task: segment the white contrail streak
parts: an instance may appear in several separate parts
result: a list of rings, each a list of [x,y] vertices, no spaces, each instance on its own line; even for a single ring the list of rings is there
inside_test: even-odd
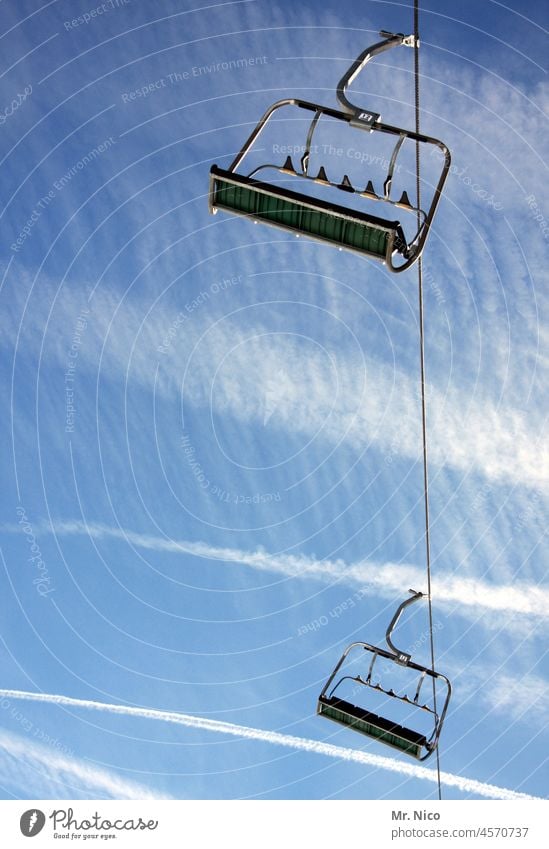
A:
[[[317,560],[305,556],[285,554],[274,555],[261,551],[252,552],[229,548],[214,547],[205,543],[170,539],[138,533],[97,523],[86,524],[80,521],[59,522],[41,526],[41,530],[59,535],[88,535],[94,538],[116,538],[141,548],[162,552],[189,554],[215,561],[238,563],[258,570],[277,573],[290,577],[310,577],[327,581],[341,581],[375,589],[376,593],[388,596],[402,593],[402,585],[422,587],[425,579],[425,571],[409,564],[358,562],[349,564],[341,560]],[[438,573],[433,580],[433,590],[438,602],[457,603],[461,612],[477,617],[480,610],[523,614],[549,619],[549,591],[535,585],[517,582],[513,585],[492,585],[479,579],[458,577]]]
[[[178,713],[77,699],[53,694],[35,693],[13,690],[0,690],[0,698],[28,700],[38,702],[46,702],[66,707],[82,708],[149,719],[201,729],[248,739],[252,739],[297,750],[306,751],[330,757],[376,767],[418,779],[437,783],[437,774],[435,770],[360,751],[309,739],[201,717]],[[465,793],[471,793],[493,799],[528,799],[537,798],[525,794],[442,771],[441,780],[445,785],[454,787]]]
[[[0,782],[14,785],[24,790],[26,798],[58,798],[61,786],[71,788],[72,794],[78,797],[82,794],[90,798],[105,797],[115,799],[166,799],[170,796],[157,794],[147,787],[121,778],[112,772],[98,768],[82,760],[61,753],[49,746],[41,745],[22,737],[0,731]]]

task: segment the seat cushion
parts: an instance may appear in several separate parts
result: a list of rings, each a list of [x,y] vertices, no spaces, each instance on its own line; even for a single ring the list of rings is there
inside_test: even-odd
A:
[[[400,249],[405,243],[399,221],[389,221],[276,186],[228,172],[213,166],[211,170],[211,203],[213,210],[220,208],[294,232],[375,257],[384,261],[386,257],[389,237],[393,235],[393,249]]]
[[[373,737],[393,747],[419,758],[423,747],[427,746],[427,739],[424,735],[393,722],[343,700],[333,697],[320,697],[318,703],[318,713],[368,736]]]

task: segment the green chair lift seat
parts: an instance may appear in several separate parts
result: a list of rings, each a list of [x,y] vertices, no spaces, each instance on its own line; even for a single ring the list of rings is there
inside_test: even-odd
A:
[[[364,50],[339,83],[336,95],[344,111],[294,97],[279,100],[268,108],[228,168],[212,167],[210,173],[209,207],[211,214],[221,210],[273,226],[347,250],[354,251],[383,263],[390,272],[401,272],[412,266],[421,256],[450,166],[451,156],[447,146],[438,139],[381,122],[379,114],[352,104],[346,94],[346,89],[374,56],[398,45],[416,47],[415,37],[381,31],[384,40]],[[360,181],[354,187],[347,173],[339,176],[338,181],[330,180],[322,163],[315,177],[310,169],[318,153],[318,145],[312,143],[319,124],[328,129],[334,120],[346,126],[345,134],[360,132],[362,144],[372,132],[395,143],[391,152],[387,150],[387,169],[384,159],[381,174],[382,188],[376,191],[370,173],[352,178]],[[295,168],[289,155],[283,163],[266,161],[244,174],[244,161],[252,150],[261,153],[254,144],[278,110],[288,108],[294,109],[299,133],[305,126],[306,134],[301,144],[292,144],[293,153],[304,152]],[[427,145],[432,153],[436,147],[443,158],[443,163],[433,161],[426,184],[427,207],[423,208],[419,196],[413,204],[404,185],[407,172],[393,184],[394,175],[399,173],[401,165],[397,164],[402,148],[411,155],[412,145],[417,153]],[[305,193],[288,190],[275,181],[275,185],[257,180],[255,176],[266,168],[298,179]],[[336,190],[334,202],[306,194],[308,180]],[[357,203],[366,202],[368,211],[342,205],[341,192],[354,195]],[[368,214],[373,202],[381,204],[378,208],[388,210],[387,219]],[[404,211],[403,225],[397,220],[391,220],[397,208]],[[328,170],[338,165],[332,161]]]
[[[365,213],[329,203],[300,193],[221,169],[214,165],[211,170],[210,185],[210,206],[213,213],[219,208],[276,226],[285,230],[384,260],[395,250],[402,250],[406,243],[399,221],[388,221]]]
[[[341,699],[334,697],[321,696],[318,701],[317,713],[343,725],[348,726],[361,733],[377,739],[382,742],[416,758],[421,759],[423,750],[429,745],[425,735],[400,725]]]
[[[319,695],[317,703],[317,714],[372,738],[418,760],[426,760],[436,750],[451,696],[451,684],[447,677],[441,673],[412,661],[410,654],[397,648],[392,641],[392,632],[405,608],[423,597],[423,593],[410,590],[411,597],[400,604],[386,631],[387,649],[362,642],[354,642],[346,648]],[[415,716],[420,709],[430,717],[429,723],[433,725],[430,735],[402,726],[389,717],[382,717],[356,704],[352,704],[334,693],[347,681],[352,681],[354,685],[358,685],[373,698],[386,697],[406,705],[406,710]],[[375,683],[374,672],[379,658],[418,674],[415,694],[410,697],[406,694],[389,689],[379,681]],[[351,673],[347,659],[352,652],[357,662],[357,651],[370,660],[366,675]],[[433,685],[432,695],[424,705],[419,700],[423,684],[428,679]],[[434,694],[438,683],[440,690],[438,697]],[[441,709],[437,708],[437,697],[442,703]]]

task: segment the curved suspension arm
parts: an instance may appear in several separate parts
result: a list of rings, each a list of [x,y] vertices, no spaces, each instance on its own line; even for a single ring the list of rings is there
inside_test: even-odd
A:
[[[354,105],[347,99],[346,90],[373,57],[394,47],[402,44],[413,47],[416,43],[415,36],[406,36],[401,33],[395,34],[381,31],[380,35],[385,39],[365,49],[357,58],[341,79],[337,87],[337,98],[346,112],[353,114],[355,120],[362,126],[370,126],[381,118],[378,113],[366,112],[360,107]]]
[[[397,656],[396,658],[399,663],[406,665],[411,661],[411,654],[402,651],[395,647],[391,639],[392,632],[396,626],[404,609],[408,606],[424,596],[423,592],[419,592],[412,590],[408,590],[413,595],[401,603],[394,615],[387,629],[386,636],[386,641],[391,651]]]

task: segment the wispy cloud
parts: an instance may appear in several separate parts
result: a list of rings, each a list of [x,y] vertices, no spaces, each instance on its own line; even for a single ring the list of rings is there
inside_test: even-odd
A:
[[[485,697],[489,703],[497,705],[498,709],[504,711],[513,720],[519,720],[527,714],[529,725],[546,729],[549,722],[549,684],[538,675],[530,674],[524,674],[517,677],[506,675],[498,675],[491,684],[490,691]]]
[[[100,358],[110,379],[130,380],[149,389],[155,385],[158,396],[172,399],[175,392],[183,392],[186,403],[202,408],[209,407],[250,427],[274,426],[280,434],[302,435],[333,444],[348,442],[356,450],[372,445],[382,452],[417,459],[420,447],[418,382],[415,375],[387,361],[397,355],[392,343],[384,352],[384,361],[344,343],[329,321],[342,322],[337,310],[323,322],[314,345],[301,337],[299,321],[305,319],[296,306],[294,319],[285,313],[279,333],[275,316],[265,313],[265,320],[243,325],[222,316],[228,301],[210,296],[205,309],[183,310],[186,321],[170,339],[168,352],[158,351],[172,331],[179,312],[158,305],[151,313],[149,304],[139,296],[122,301],[113,294],[97,294],[90,303],[91,315],[79,356],[79,368],[95,369]],[[437,386],[428,386],[430,461],[437,466],[445,466],[463,473],[474,471],[492,480],[510,481],[532,487],[544,487],[549,479],[549,455],[545,446],[546,423],[541,412],[503,403],[496,393],[487,391],[490,382],[482,381],[482,392],[457,383],[446,388],[441,382],[449,376],[437,375]],[[66,360],[75,321],[86,299],[66,292],[50,319],[44,354],[63,364]],[[32,316],[24,326],[20,342],[28,351],[38,344],[49,310],[46,282],[40,303],[34,304]],[[1,320],[3,345],[14,341],[17,307],[10,306],[11,313]],[[246,282],[234,288],[254,299],[256,290]],[[291,296],[289,288],[283,285],[279,297]],[[14,293],[16,303],[23,295]]]
[[[276,424],[280,428],[337,443],[346,439],[359,448],[372,443],[381,450],[415,458],[420,454],[418,381],[404,372],[372,359],[354,356],[348,351],[312,351],[297,341],[268,334],[261,327],[232,327],[209,334],[193,365],[185,388],[186,398],[202,406],[212,406],[217,413],[227,413],[249,424],[262,423],[265,413],[265,398],[261,388],[271,386],[276,376],[283,375],[283,380],[277,380]],[[508,479],[530,485],[546,484],[549,478],[549,455],[542,441],[545,426],[520,411],[500,406],[486,397],[476,400],[455,387],[445,391],[429,387],[429,433],[431,462],[467,472],[474,470],[491,479]],[[221,367],[230,351],[230,367]]]
[[[206,543],[172,539],[138,533],[97,523],[85,523],[81,521],[58,521],[52,526],[43,523],[40,530],[58,535],[88,535],[96,539],[111,538],[125,541],[140,548],[161,552],[187,554],[225,563],[235,563],[262,571],[281,574],[293,578],[308,578],[349,583],[390,597],[402,592],[403,584],[420,588],[424,586],[425,578],[424,570],[410,564],[378,563],[361,561],[349,564],[341,560],[317,560],[303,555],[281,554],[270,554],[262,550],[247,551],[226,547],[216,547]],[[494,585],[475,578],[438,574],[433,579],[433,591],[439,603],[459,604],[460,611],[476,618],[483,611],[523,614],[544,619],[549,618],[549,591],[533,584],[516,582],[512,585]]]
[[[22,737],[0,730],[0,781],[20,788],[27,798],[59,798],[62,793],[71,798],[82,795],[92,798],[102,797],[116,799],[158,799],[171,797],[156,793],[148,787],[122,778],[112,772],[94,766],[80,759],[63,755],[46,746],[34,742]],[[12,698],[20,698],[14,694]]]
[[[34,693],[12,690],[0,690],[0,697],[50,703],[62,706],[81,708],[155,720],[268,743],[388,770],[408,777],[437,783],[437,771],[388,758],[309,739],[201,717],[178,713],[77,699],[54,694]],[[508,789],[467,778],[450,773],[441,772],[441,782],[447,786],[453,787],[465,793],[469,793],[493,799],[530,799],[534,797]]]

